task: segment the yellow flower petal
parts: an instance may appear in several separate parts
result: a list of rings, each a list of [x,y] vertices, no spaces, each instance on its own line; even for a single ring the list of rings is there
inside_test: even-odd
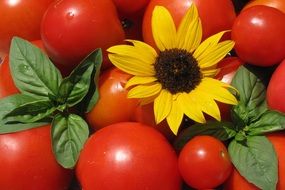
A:
[[[152,60],[158,56],[157,53],[154,48],[146,43],[140,41],[134,40],[127,40],[125,41],[132,43],[136,48],[138,52],[139,50],[139,53],[143,55],[147,60]]]
[[[175,135],[177,135],[178,131],[179,128],[182,122],[184,114],[180,107],[178,103],[178,101],[172,101],[172,105],[171,110],[166,119],[167,119],[167,122],[170,128]]]
[[[155,77],[147,77],[135,76],[130,79],[128,81],[125,86],[125,88],[129,88],[131,86],[143,84],[146,84],[151,83],[157,81],[157,78]]]
[[[217,44],[217,45],[211,48],[211,51],[206,51],[208,52],[202,55],[201,55],[199,60],[197,60],[199,63],[199,65],[201,68],[210,67],[214,65],[215,65],[227,55],[227,53],[231,51],[234,46],[234,42],[230,40],[228,40]]]
[[[160,94],[154,101],[154,109],[155,119],[157,124],[159,123],[167,117],[171,109],[172,103],[172,96],[170,92],[166,90],[163,89],[160,93]]]
[[[160,83],[154,83],[150,85],[139,85],[129,90],[128,94],[128,98],[145,98],[157,95],[159,94],[162,88],[162,87]]]
[[[180,107],[185,115],[191,119],[199,123],[205,123],[206,121],[202,112],[201,106],[198,103],[198,101],[199,97],[194,96],[190,91],[189,95],[188,93],[182,93],[178,98],[178,102],[180,106]]]
[[[197,48],[193,54],[194,57],[198,60],[200,60],[203,55],[207,53],[207,52],[211,50],[211,48],[215,46],[219,42],[221,38],[224,34],[224,33],[228,31],[223,31],[221,32],[220,32],[214,35],[209,37],[200,44],[198,48]]]
[[[194,3],[193,2],[191,6],[188,10],[186,14],[183,18],[179,26],[177,34],[177,48],[182,49],[184,49],[190,52],[192,52],[198,47],[201,42],[202,36],[202,28],[201,21],[198,15],[198,11]]]
[[[171,15],[167,9],[165,7],[161,6],[156,6],[154,9],[152,16],[152,31],[154,40],[159,50],[163,51],[167,49],[175,48],[176,32],[176,28],[173,20]]]
[[[144,76],[154,76],[155,72],[154,67],[153,65],[147,64],[138,59],[135,56],[133,57],[130,51],[130,56],[121,56],[114,54],[109,54],[108,56],[111,62],[117,67],[121,70],[125,72],[133,75]]]
[[[202,79],[201,83],[197,86],[195,90],[200,91],[207,93],[208,93],[209,96],[212,96],[212,98],[220,102],[222,102],[228,104],[235,105],[238,103],[236,98],[232,93],[231,94],[227,88],[227,86],[230,86],[218,80],[206,77]]]
[[[206,93],[202,91],[194,90],[195,91],[191,92],[192,96],[196,96],[197,103],[200,105],[203,112],[211,116],[217,120],[220,121],[221,119],[220,111],[218,105],[217,107],[217,103],[213,100],[213,97],[209,94],[211,93]]]
[[[219,69],[208,69],[210,70],[206,69],[206,70],[201,69],[200,71],[202,72],[204,78],[205,77],[211,77],[212,78],[217,75],[217,73],[221,70]]]

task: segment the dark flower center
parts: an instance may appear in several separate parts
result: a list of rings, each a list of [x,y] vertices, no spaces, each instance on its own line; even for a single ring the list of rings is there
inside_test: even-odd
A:
[[[162,85],[162,88],[166,89],[173,94],[180,92],[186,92],[188,93],[196,87],[201,81],[202,77],[202,73],[200,72],[200,68],[197,61],[193,56],[193,55],[185,50],[175,48],[173,49],[169,49],[161,52],[157,58],[154,67],[155,67],[156,75],[155,75],[158,80]]]

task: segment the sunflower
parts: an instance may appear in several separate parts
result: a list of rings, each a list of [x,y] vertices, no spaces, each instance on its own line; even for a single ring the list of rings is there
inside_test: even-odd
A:
[[[176,135],[183,120],[184,115],[196,122],[205,123],[204,112],[217,120],[221,120],[220,111],[217,105],[216,101],[234,105],[237,104],[237,100],[228,89],[235,89],[227,84],[213,78],[218,72],[217,63],[224,58],[229,51],[233,48],[234,42],[230,40],[219,42],[225,31],[218,33],[208,38],[201,43],[202,37],[202,28],[201,23],[196,6],[192,4],[180,23],[178,29],[176,29],[173,19],[168,10],[162,6],[156,6],[152,14],[152,29],[154,40],[157,46],[158,50],[143,42],[134,40],[127,40],[128,44],[112,46],[107,51],[109,52],[108,56],[112,63],[121,70],[134,76],[127,82],[125,87],[130,89],[128,93],[128,98],[139,98],[142,104],[154,102],[154,110],[155,120],[157,124],[166,119],[169,126]]]

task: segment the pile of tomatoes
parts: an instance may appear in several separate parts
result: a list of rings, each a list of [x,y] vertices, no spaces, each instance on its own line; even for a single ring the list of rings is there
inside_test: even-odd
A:
[[[270,108],[285,113],[284,95],[285,91],[285,66],[285,0],[254,0],[250,1],[226,0],[68,0],[1,0],[0,5],[1,18],[0,23],[0,56],[2,60],[0,67],[0,99],[19,92],[15,86],[10,72],[8,55],[10,43],[14,35],[30,41],[44,51],[65,77],[91,52],[98,47],[103,49],[103,61],[98,86],[100,97],[94,108],[84,116],[93,134],[89,138],[81,152],[79,160],[75,168],[71,169],[64,168],[57,163],[51,148],[50,125],[11,134],[0,134],[0,190],[78,190],[81,186],[85,190],[154,190],[209,189],[250,190],[258,189],[241,177],[232,164],[225,143],[210,136],[197,136],[190,140],[179,153],[171,146],[176,138],[168,127],[166,122],[155,125],[152,104],[141,106],[138,99],[127,99],[127,90],[123,87],[131,76],[115,68],[108,59],[106,49],[114,45],[124,43],[124,39],[136,39],[155,46],[151,30],[151,14],[156,5],[165,6],[170,12],[177,26],[191,4],[196,3],[203,26],[203,39],[224,30],[232,30],[223,38],[235,40],[234,52],[219,63],[222,71],[215,77],[229,84],[240,65],[246,63],[262,67],[267,67],[274,71],[267,89],[267,102]],[[268,135],[276,150],[280,164],[285,161],[285,152],[281,150],[285,145],[285,134],[280,133]],[[284,164],[279,166],[279,179],[278,190],[285,189],[285,170]],[[230,120],[229,107],[225,105],[220,105],[223,120]],[[185,119],[186,126],[193,122]]]

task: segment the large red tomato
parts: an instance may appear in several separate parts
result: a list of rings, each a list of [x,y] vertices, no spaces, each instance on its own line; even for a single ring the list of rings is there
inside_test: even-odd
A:
[[[185,182],[190,186],[196,189],[207,189],[214,188],[220,185],[228,178],[231,173],[233,168],[230,159],[229,155],[225,146],[222,142],[215,138],[210,136],[196,136],[187,143],[182,149],[179,155],[178,162],[179,166],[179,170]]]
[[[272,143],[277,154],[278,160],[278,182],[276,190],[284,190],[285,188],[285,154],[284,150],[285,142],[285,133],[283,132],[275,132],[277,133],[272,133],[268,135],[267,136],[270,142]],[[225,190],[258,190],[258,188],[248,182],[235,170],[231,176],[227,181],[225,185]]]
[[[285,42],[285,14],[278,10],[274,8],[266,6],[258,5],[249,8],[241,12],[236,19],[232,29],[232,38],[235,42],[235,49],[237,54],[240,58],[246,62],[256,65],[261,66],[270,66],[278,63],[282,61],[285,57],[285,50],[284,46]]]
[[[263,5],[271,7],[278,9],[284,13],[285,13],[285,1],[283,0],[253,0],[247,4],[244,8],[243,10],[244,10],[250,7],[258,5]]]
[[[175,22],[176,26],[178,26],[182,18],[185,14],[188,9],[191,5],[194,2],[198,9],[200,18],[201,18],[203,30],[203,39],[210,36],[223,30],[230,30],[236,17],[235,11],[231,0],[151,0],[146,10],[143,21],[143,37],[145,41],[155,47],[153,37],[152,35],[151,22],[152,11],[156,5],[165,6],[170,12]]]
[[[1,14],[0,25],[0,52],[8,53],[11,40],[13,36],[16,36],[24,38],[27,40],[36,40],[40,39],[40,25],[42,17],[47,8],[49,4],[55,0],[0,0],[0,10]]]
[[[181,179],[178,170],[178,165],[176,153],[165,137],[152,128],[139,123],[129,123],[117,123],[104,128],[94,133],[86,143],[80,155],[76,170],[77,176],[84,190],[156,190],[181,190]]]
[[[266,95],[268,106],[272,109],[277,110],[281,112],[285,113],[285,103],[284,99],[285,89],[285,82],[284,84],[285,76],[285,59],[276,69],[272,75],[270,81],[268,85],[267,92],[267,97]]]
[[[127,98],[128,91],[124,87],[126,83],[131,76],[131,75],[123,72],[116,68],[111,68],[111,69],[104,71],[99,78],[99,99],[97,103],[94,107],[90,112],[86,114],[86,118],[88,122],[93,129],[97,130],[108,125],[113,124],[119,122],[127,121],[131,121],[134,112],[138,104],[138,99],[133,99]]]
[[[0,134],[0,166],[1,170],[0,179],[0,189],[7,190],[67,190],[69,186],[72,176],[72,171],[63,168],[57,163],[52,151],[50,135],[50,126],[45,126],[15,133],[7,134]]]
[[[116,8],[112,0],[62,0],[60,1],[56,1],[50,5],[43,18],[41,29],[41,36],[48,53],[52,60],[63,65],[71,70],[73,68],[85,57],[92,51],[97,48],[101,48],[104,50],[113,45],[120,43],[124,40],[124,32],[117,14]],[[111,63],[107,62],[107,55],[105,51],[103,68],[111,65]]]

